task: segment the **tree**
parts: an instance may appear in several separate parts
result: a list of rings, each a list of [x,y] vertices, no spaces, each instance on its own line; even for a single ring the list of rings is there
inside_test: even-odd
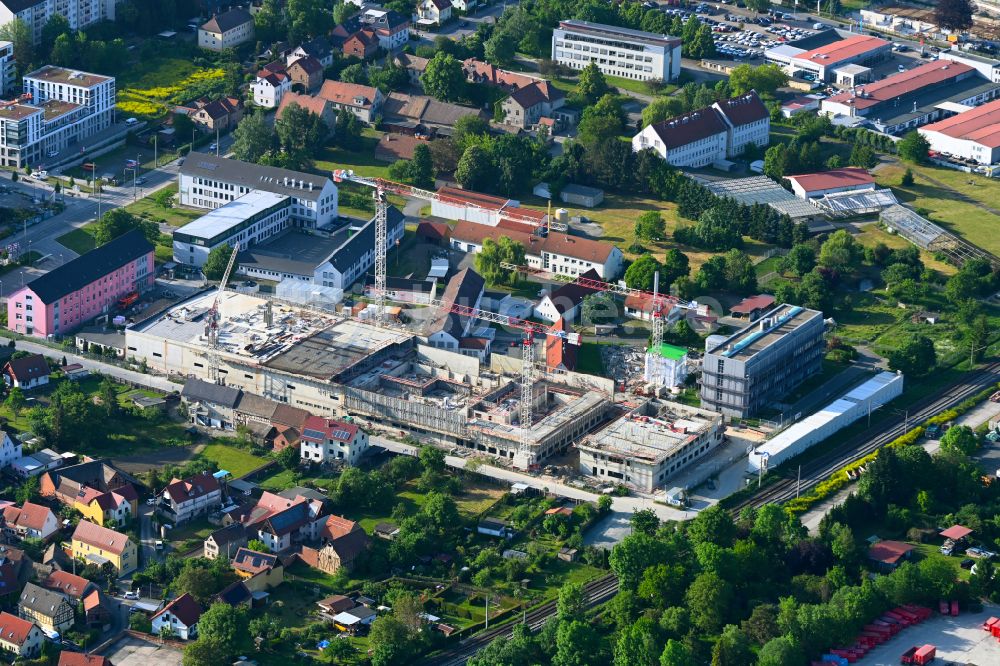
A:
[[[298,466],[300,459],[300,453],[297,447],[293,446],[288,446],[279,452],[276,458],[280,465],[285,469],[294,469]]]
[[[777,64],[768,64],[760,66],[755,66],[747,64],[741,64],[732,70],[729,80],[732,96],[739,96],[754,91],[762,95],[773,96],[777,89],[788,84],[788,76]]]
[[[37,499],[39,495],[39,480],[37,476],[32,476],[27,479],[17,487],[15,494],[15,498],[18,503],[31,502]]]
[[[810,272],[816,266],[816,255],[815,251],[810,245],[798,244],[793,246],[789,252],[782,260],[782,270],[789,272],[801,277]]]
[[[196,128],[194,122],[187,113],[176,112],[172,116],[171,122],[174,134],[180,140],[185,140],[189,137],[193,137],[193,130]]]
[[[843,272],[849,271],[859,264],[864,254],[863,248],[850,233],[842,228],[832,234],[821,246],[818,262],[821,266]]]
[[[474,262],[477,270],[490,285],[513,285],[517,278],[516,272],[501,267],[502,262],[518,266],[524,265],[525,251],[524,246],[506,236],[502,236],[495,241],[491,239],[485,239],[481,251],[475,255]],[[463,304],[472,307],[473,303]]]
[[[971,456],[979,446],[978,438],[974,431],[968,426],[953,426],[947,430],[940,440],[942,449],[954,451],[962,454],[966,456]]]
[[[101,403],[101,407],[104,414],[109,419],[117,416],[120,411],[120,406],[118,400],[118,392],[115,383],[106,377],[101,382],[98,389],[98,393]]]
[[[251,550],[264,553],[269,553],[270,549],[264,542],[258,539],[250,539],[248,542],[247,547]]]
[[[439,51],[428,63],[420,79],[424,89],[427,94],[439,100],[447,102],[457,101],[464,96],[466,87],[465,78],[461,63],[450,54]]]
[[[702,573],[697,576],[689,587],[685,596],[686,605],[689,610],[692,624],[707,633],[717,633],[723,625],[733,601],[733,597],[730,584],[714,573]]]
[[[415,147],[413,158],[409,160],[399,160],[390,166],[390,179],[405,182],[421,188],[429,189],[434,187],[435,179],[434,166],[430,149],[426,144],[420,144]]]
[[[588,666],[592,661],[593,656],[597,650],[597,642],[595,633],[587,623],[577,620],[559,622],[556,634],[556,650],[551,662],[553,666]]]
[[[789,168],[789,164],[788,149],[786,145],[781,143],[770,146],[765,152],[764,163],[763,170],[764,174],[774,180],[779,181],[787,175]]]
[[[477,190],[487,189],[487,184],[494,181],[495,167],[489,154],[484,148],[478,145],[470,145],[465,151],[459,161],[455,173],[455,178],[464,189]]]
[[[635,289],[652,290],[653,286],[655,273],[661,269],[662,267],[659,261],[651,255],[646,254],[633,261],[625,271],[624,278],[627,286]]]
[[[634,511],[630,519],[631,526],[634,532],[646,534],[650,536],[654,536],[660,524],[660,520],[653,509],[643,509],[645,510]]]
[[[185,647],[182,662],[183,666],[215,666],[220,663],[220,655],[224,653],[223,648],[212,641],[200,637],[198,640],[190,643]]]
[[[693,39],[688,48],[689,57],[698,59],[709,58],[716,55],[716,48],[711,27],[706,24],[701,24],[696,31]]]
[[[469,146],[471,141],[489,134],[489,123],[482,118],[476,115],[464,115],[455,122],[452,133],[451,139],[462,152]]]
[[[917,131],[913,130],[904,135],[902,139],[896,144],[897,151],[900,157],[905,161],[918,164],[926,161],[929,153],[930,147],[929,141],[921,134]],[[910,177],[912,184],[912,171]]]
[[[964,31],[973,26],[973,15],[975,11],[975,3],[970,0],[938,0],[934,9],[935,22],[940,26],[955,31]]]
[[[733,249],[725,254],[725,272],[727,285],[730,290],[742,294],[749,294],[757,289],[757,278],[755,269],[751,259],[746,253],[738,249]]]
[[[320,116],[293,102],[284,109],[280,118],[275,121],[274,128],[280,149],[289,156],[294,169],[298,170],[310,164],[310,158],[316,155],[324,145],[329,128]]]
[[[594,293],[585,296],[582,303],[580,321],[586,325],[593,325],[613,322],[618,319],[619,312],[614,301],[605,293]]]
[[[597,64],[592,62],[580,72],[579,79],[577,86],[577,92],[583,97],[591,103],[595,102],[610,92],[610,88],[603,74],[600,70]]]
[[[67,33],[72,33],[72,29],[68,20],[62,14],[53,14],[42,28],[38,47],[40,53],[44,56],[50,53],[57,37]]]
[[[340,73],[340,80],[349,83],[361,85],[369,85],[369,80],[368,71],[363,63],[354,63],[344,68]]]
[[[684,113],[687,109],[683,99],[679,96],[661,96],[655,98],[651,103],[642,110],[642,123],[643,127],[669,119]]]
[[[662,217],[658,211],[645,211],[637,219],[634,230],[637,238],[647,241],[655,241],[662,240],[666,234],[666,224]]]
[[[787,636],[780,636],[769,641],[763,645],[758,656],[757,666],[796,666],[806,661],[802,650],[794,638]]]
[[[586,609],[586,596],[582,584],[577,582],[570,582],[560,588],[557,603],[557,616],[558,621],[575,620],[583,620]]]
[[[666,644],[662,653],[661,653],[659,662],[660,666],[694,666],[698,663],[685,643],[673,639],[669,639]]]
[[[27,404],[26,398],[22,389],[15,386],[10,389],[4,403],[6,407],[10,410],[15,417],[19,416],[21,412]]]
[[[231,149],[236,159],[247,162],[258,163],[264,155],[272,149],[274,142],[274,135],[272,130],[268,125],[262,112],[253,112],[243,118],[233,132],[233,142]]]
[[[623,628],[620,632],[614,648],[614,666],[645,666],[655,664],[661,652],[658,648],[658,629],[650,617],[641,617],[635,622]]]
[[[19,17],[0,27],[0,39],[13,42],[13,54],[19,73],[23,73],[29,65],[35,61],[34,54],[34,40],[31,27]]]
[[[215,602],[208,610],[203,613],[198,621],[198,631],[199,641],[206,640],[215,644],[218,658],[232,659],[243,649],[248,645],[248,636],[249,622],[245,607],[234,607],[224,602]]]
[[[117,208],[104,213],[97,225],[94,236],[96,245],[103,245],[135,229],[141,229],[147,240],[154,244],[159,238],[159,230],[157,224],[149,220],[144,220],[135,216],[121,208]]]
[[[694,228],[694,236],[690,240],[695,244],[706,249],[719,251],[742,247],[743,243],[737,221],[732,218],[730,209],[723,206],[714,206],[701,214]]]
[[[898,370],[906,374],[917,376],[924,375],[932,371],[936,364],[936,352],[932,341],[924,335],[916,335],[908,339],[899,347],[889,353],[889,367],[893,370]]]
[[[874,168],[879,163],[879,159],[871,146],[867,144],[855,143],[849,158],[849,165],[870,169]]]
[[[739,666],[752,663],[753,655],[748,637],[740,628],[734,625],[727,625],[722,632],[712,651],[712,666]]]
[[[152,197],[155,204],[159,207],[165,209],[171,209],[174,205],[174,197],[176,193],[170,188],[164,188],[155,193]]]
[[[914,175],[912,169],[907,167],[900,179],[900,185],[903,187],[911,187],[914,183]]]
[[[355,114],[345,108],[341,108],[338,112],[336,123],[336,139],[338,144],[342,147],[348,150],[356,150],[360,144],[363,128],[362,123]]]
[[[229,263],[233,250],[228,244],[224,244],[215,248],[210,251],[202,268],[202,271],[207,279],[212,281],[221,280]]]
[[[493,36],[484,43],[484,57],[487,62],[497,67],[505,67],[511,64],[516,54],[517,44],[517,39],[503,30],[494,30]]]

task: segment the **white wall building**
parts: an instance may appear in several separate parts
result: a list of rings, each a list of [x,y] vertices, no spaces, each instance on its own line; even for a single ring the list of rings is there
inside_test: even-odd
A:
[[[209,514],[222,506],[222,492],[219,482],[212,474],[203,473],[187,479],[181,480],[174,480],[163,489],[158,509],[174,524],[182,524],[196,517]]]
[[[13,53],[13,43],[8,41],[0,41],[0,95],[5,96],[10,94],[13,90],[16,78],[16,62]]]
[[[580,70],[594,62],[604,74],[637,80],[661,79],[668,82],[677,78],[680,73],[681,57],[681,40],[675,37],[573,19],[561,21],[552,34],[552,59],[573,69]]]
[[[60,15],[66,18],[72,31],[83,29],[98,22],[115,20],[117,6],[124,0],[0,0],[0,25],[6,25],[16,18],[22,20],[31,29],[33,38],[36,44],[40,39],[42,29],[53,16]]]
[[[305,421],[300,440],[300,451],[302,460],[310,462],[323,463],[339,461],[352,466],[356,464],[368,449],[369,443],[368,435],[355,424],[317,416],[311,416]]]
[[[361,19],[362,23],[372,26],[376,32],[380,48],[391,51],[404,45],[409,41],[410,20],[396,11],[370,8],[363,12]]]
[[[13,461],[22,457],[22,446],[20,442],[12,439],[6,431],[0,431],[2,434],[2,440],[0,440],[0,469],[5,468],[10,465]]]
[[[948,154],[965,159],[973,160],[982,165],[990,165],[1000,163],[1000,99],[949,117],[918,129],[918,132],[928,140],[932,151]]]
[[[198,29],[198,44],[201,48],[214,51],[221,51],[228,48],[233,48],[254,39],[254,20],[251,14],[243,8],[237,7],[212,17]]]
[[[963,64],[972,67],[977,71],[986,79],[993,82],[1000,82],[1000,61],[961,51],[956,46],[949,50],[943,50],[938,53],[938,60],[946,60]]]
[[[250,86],[252,99],[255,105],[264,108],[278,108],[285,94],[292,90],[292,78],[285,72],[277,71],[277,72],[262,70]]]
[[[291,197],[259,190],[254,190],[225,205],[210,212],[173,233],[173,258],[175,262],[198,268],[202,267],[213,249],[225,245],[234,247],[237,242],[244,248],[257,244],[280,233],[290,226]]]
[[[199,154],[183,163],[179,172],[179,201],[183,205],[206,209],[215,209],[237,199],[254,190],[259,190],[291,197],[290,215],[295,226],[305,228],[323,228],[338,218],[338,193],[336,185],[327,177],[274,167],[253,164],[207,154]]]
[[[662,343],[659,350],[648,348],[645,357],[644,380],[651,383],[656,378],[658,385],[670,388],[681,386],[686,380],[688,360],[687,349]]]

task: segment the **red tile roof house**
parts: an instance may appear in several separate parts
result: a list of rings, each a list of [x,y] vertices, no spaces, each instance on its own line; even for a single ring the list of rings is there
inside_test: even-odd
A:
[[[222,506],[222,491],[218,481],[212,474],[203,473],[184,480],[174,479],[163,489],[157,508],[158,512],[175,524],[182,524],[191,520],[196,517],[209,514]]]
[[[241,99],[234,97],[223,97],[215,100],[201,99],[196,101],[194,108],[186,110],[194,123],[205,130],[212,132],[218,130],[223,132],[235,127],[242,118],[243,114],[243,103]]]
[[[552,288],[550,292],[544,295],[533,309],[534,316],[549,323],[553,323],[560,319],[567,323],[571,323],[577,317],[583,301],[586,296],[595,293],[595,289],[574,283],[567,283],[556,288]],[[599,276],[595,270],[591,269],[581,277],[593,280],[600,280]]]
[[[321,97],[291,92],[286,92],[282,98],[275,116],[276,119],[281,119],[287,107],[294,104],[320,117],[331,131],[335,129],[336,121],[336,111],[331,102]]]
[[[113,666],[111,661],[106,657],[98,655],[61,651],[57,666]]]
[[[799,198],[806,199],[820,197],[834,193],[873,190],[876,186],[875,181],[867,169],[859,167],[848,167],[817,173],[787,176],[793,191]]]
[[[280,103],[284,95],[291,91],[292,81],[290,76],[281,63],[271,65],[259,71],[254,83],[250,85],[252,102],[257,106],[265,108],[276,108]]]
[[[293,61],[287,67],[287,71],[293,82],[293,89],[297,92],[309,92],[316,89],[322,84],[324,67],[317,59],[310,56],[304,56]]]
[[[21,508],[11,504],[3,509],[3,530],[5,534],[21,539],[28,538],[47,540],[59,530],[59,522],[55,514],[46,506],[25,502]]]
[[[55,570],[50,573],[48,577],[41,582],[41,587],[62,593],[75,605],[79,604],[89,592],[96,589],[96,585],[89,580],[66,571],[59,570]]]
[[[327,516],[320,501],[311,501],[300,495],[291,500],[275,494],[265,491],[254,507],[239,519],[250,533],[248,538],[256,538],[262,541],[272,553],[280,553],[288,550],[297,542],[317,540],[321,528]]]
[[[190,640],[197,637],[197,623],[203,612],[201,607],[190,594],[186,593],[173,600],[157,613],[152,616],[152,634],[160,635],[165,629],[172,635],[185,640]]]
[[[775,300],[773,296],[766,294],[761,294],[745,298],[739,303],[733,306],[730,310],[731,316],[752,321],[757,319],[768,311],[774,306]]]
[[[155,276],[153,248],[139,229],[127,233],[56,268],[10,294],[7,303],[9,329],[29,336],[44,337],[69,333],[95,317],[113,312],[119,299],[134,292],[144,292],[153,285]]]
[[[350,35],[344,42],[342,46],[342,51],[345,56],[354,56],[364,60],[373,56],[379,50],[379,40],[375,30],[369,27],[365,27]]]
[[[362,85],[329,80],[325,80],[318,96],[329,101],[336,110],[345,109],[351,112],[365,123],[371,124],[380,111],[384,100],[382,93],[376,88]]]
[[[35,657],[40,654],[41,646],[45,637],[39,627],[32,622],[20,618],[7,612],[0,612],[0,651],[7,652],[23,657]]]
[[[892,541],[881,541],[871,546],[867,557],[876,564],[882,571],[890,571],[896,568],[900,564],[902,560],[907,559],[916,546],[902,542]]]
[[[95,588],[86,594],[83,600],[83,605],[85,621],[89,626],[106,625],[110,619],[112,603],[104,593],[100,590]]]
[[[310,416],[305,422],[300,438],[300,453],[302,460],[320,463],[339,461],[351,466],[356,465],[368,448],[369,442],[368,435],[355,424],[317,416]]]
[[[23,390],[28,390],[48,384],[50,373],[48,364],[43,356],[39,354],[10,360],[3,368],[4,379],[8,387],[17,387]]]

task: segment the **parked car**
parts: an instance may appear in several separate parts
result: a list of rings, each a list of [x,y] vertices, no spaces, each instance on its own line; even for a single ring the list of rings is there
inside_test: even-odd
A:
[[[124,594],[124,598],[128,600],[139,600],[140,597],[138,592],[130,590]]]
[[[970,558],[966,558],[961,561],[960,566],[963,569],[971,569],[975,566],[975,561]]]

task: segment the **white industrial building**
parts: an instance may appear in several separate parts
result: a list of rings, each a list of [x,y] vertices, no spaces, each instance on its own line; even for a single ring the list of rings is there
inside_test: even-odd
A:
[[[948,50],[943,50],[938,53],[938,59],[964,64],[976,70],[984,78],[995,83],[1000,81],[1000,61],[961,51],[956,46]]]
[[[258,165],[208,154],[196,153],[188,157],[180,169],[178,177],[178,197],[182,205],[206,209],[218,208],[254,190],[260,190],[291,197],[290,213],[294,226],[310,229],[326,227],[338,218],[338,189],[330,178],[276,167]]]
[[[545,212],[520,207],[519,201],[468,190],[464,190],[446,186],[439,189],[431,202],[431,216],[454,221],[467,221],[488,226],[499,226],[502,220],[516,230],[529,232],[548,223],[548,216]],[[510,216],[516,218],[517,222],[511,221]]]
[[[867,169],[858,167],[847,167],[817,173],[786,176],[790,183],[793,191],[800,199],[816,198],[831,194],[875,189],[875,181]]]
[[[192,267],[201,268],[212,250],[223,245],[234,247],[237,242],[243,247],[254,245],[274,236],[288,228],[290,223],[291,197],[273,193],[254,190],[223,206],[212,211],[177,230],[173,234],[173,258],[175,262]]]
[[[748,453],[748,472],[755,473],[774,467],[800,454],[812,446],[826,439],[853,422],[868,415],[874,410],[903,394],[904,375],[890,372],[881,372],[815,413],[782,431],[773,438]]]
[[[819,81],[829,82],[834,80],[834,71],[852,64],[868,66],[884,61],[891,55],[891,42],[868,35],[857,34],[816,48],[791,55],[788,59],[788,67],[814,74]]]
[[[623,483],[644,492],[650,492],[662,486],[670,476],[716,449],[724,441],[724,426],[721,414],[675,402],[650,399],[602,429],[586,436],[577,446],[580,457],[580,473],[610,483]]]
[[[648,348],[645,357],[644,380],[651,383],[657,376],[659,385],[671,388],[679,386],[683,384],[687,376],[688,356],[685,348],[667,344],[661,344],[659,349]]]
[[[918,129],[918,132],[928,140],[932,151],[974,161],[982,165],[990,165],[1000,162],[1000,100],[996,100],[967,111],[962,112]]]
[[[552,60],[576,70],[582,70],[593,62],[605,74],[635,80],[661,79],[668,82],[675,80],[680,75],[681,61],[681,40],[677,37],[572,19],[560,21],[552,36]]]
[[[632,138],[633,152],[649,149],[653,150],[673,166],[697,168],[723,162],[727,159],[740,156],[751,143],[762,149],[769,144],[770,113],[755,91],[745,95],[718,102],[709,107],[689,112],[677,117],[649,125]]]

